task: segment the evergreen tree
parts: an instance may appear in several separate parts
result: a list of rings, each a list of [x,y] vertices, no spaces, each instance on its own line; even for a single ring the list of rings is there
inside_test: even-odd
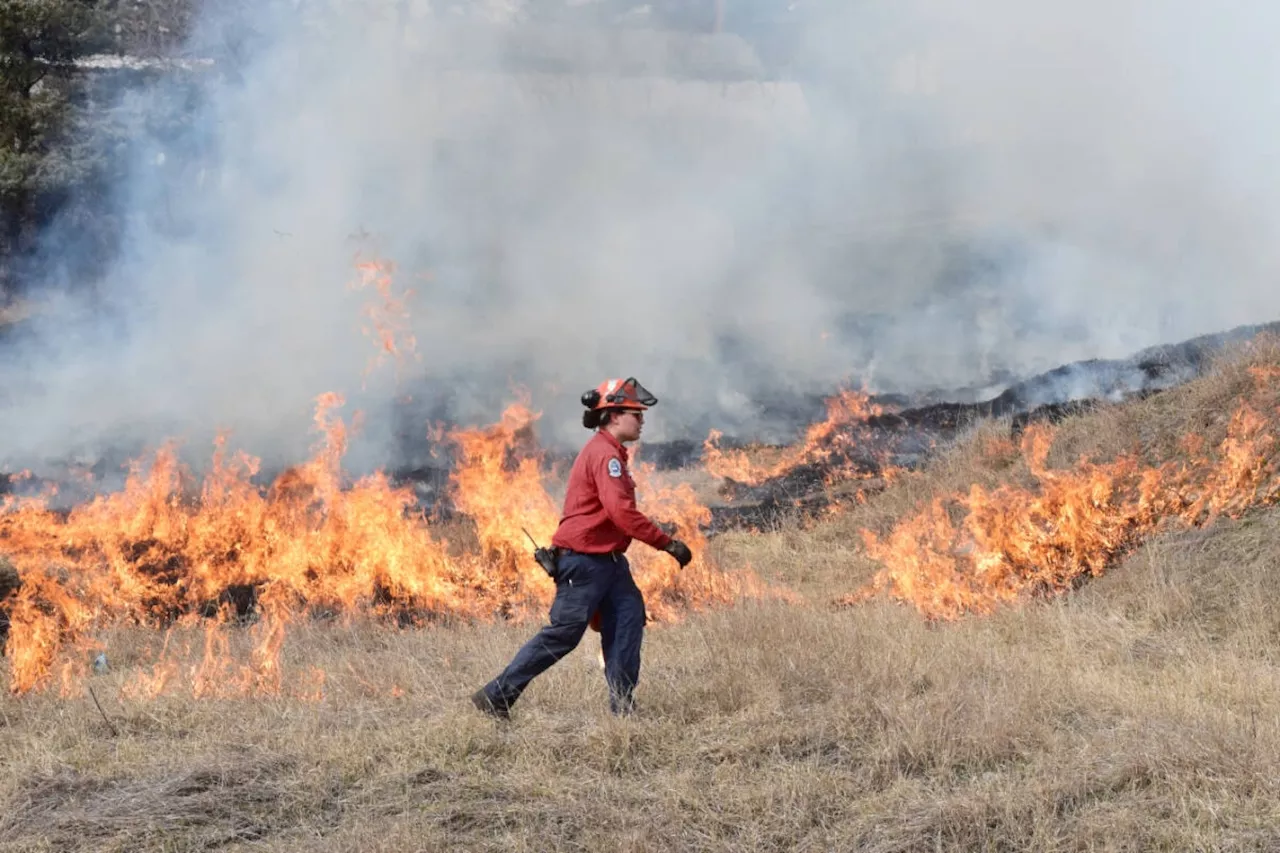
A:
[[[31,249],[38,229],[76,183],[84,179],[88,165],[75,156],[78,150],[66,139],[74,96],[77,59],[101,50],[108,44],[96,3],[89,0],[0,0],[0,292],[9,293],[15,285],[13,262]]]

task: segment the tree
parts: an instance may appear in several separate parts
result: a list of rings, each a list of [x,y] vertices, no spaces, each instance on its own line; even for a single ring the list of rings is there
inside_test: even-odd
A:
[[[74,87],[77,59],[102,49],[108,42],[95,2],[84,0],[0,0],[0,293],[9,294],[15,286],[14,260],[30,250],[40,225],[73,185],[84,178],[84,164],[70,155],[75,149],[65,145]]]

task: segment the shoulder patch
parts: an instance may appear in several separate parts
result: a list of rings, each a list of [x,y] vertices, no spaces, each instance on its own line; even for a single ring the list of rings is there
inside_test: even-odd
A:
[[[611,478],[621,478],[623,471],[621,463],[619,459],[615,457],[609,459],[608,464],[608,473]]]

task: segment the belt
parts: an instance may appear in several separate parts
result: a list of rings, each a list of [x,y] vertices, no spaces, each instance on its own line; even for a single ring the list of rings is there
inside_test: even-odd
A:
[[[625,552],[621,551],[599,552],[594,553],[590,552],[582,552],[571,549],[559,547],[555,549],[557,555],[571,554],[596,558],[608,558],[616,562],[625,556]]]

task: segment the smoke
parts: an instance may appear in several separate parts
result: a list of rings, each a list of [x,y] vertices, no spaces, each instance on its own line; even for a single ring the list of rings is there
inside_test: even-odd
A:
[[[796,5],[794,63],[770,81],[742,38],[522,27],[515,3],[486,26],[415,4],[257,4],[204,20],[191,53],[227,45],[229,26],[254,33],[243,59],[127,95],[121,114],[148,116],[184,86],[198,90],[177,134],[138,130],[133,166],[117,197],[130,224],[123,253],[91,303],[66,295],[0,367],[0,461],[10,466],[180,438],[202,454],[216,429],[273,465],[306,453],[315,396],[337,390],[366,415],[353,463],[386,465],[425,435],[430,417],[483,423],[527,388],[544,439],[570,446],[581,439],[576,397],[604,377],[636,375],[663,400],[647,428],[649,438],[701,438],[712,425],[731,433],[770,432],[769,402],[850,382],[893,391],[990,386],[1080,358],[1121,356],[1141,347],[1280,316],[1275,232],[1280,191],[1270,157],[1280,62],[1265,39],[1280,12],[1259,0],[1210,9],[1190,0],[1087,0],[1054,8],[1005,0]],[[378,347],[361,329],[371,290],[354,288],[356,259],[394,260],[396,291],[408,290],[416,353],[401,369],[366,370]]]

